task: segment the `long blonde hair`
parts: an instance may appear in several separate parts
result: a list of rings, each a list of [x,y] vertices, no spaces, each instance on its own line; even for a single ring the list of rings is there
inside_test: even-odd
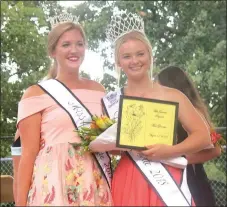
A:
[[[81,26],[81,25],[73,23],[74,22],[65,22],[59,24],[55,27],[52,29],[48,35],[48,44],[47,51],[48,49],[48,54],[50,57],[53,53],[60,37],[66,32],[75,29],[77,29],[81,34],[86,45],[86,37],[83,29]],[[51,66],[45,79],[49,79],[56,78],[57,74],[57,63],[55,59],[51,65]]]
[[[151,44],[149,40],[145,34],[138,31],[132,31],[128,33],[127,33],[116,40],[114,47],[114,54],[115,64],[115,68],[118,74],[118,85],[119,85],[121,74],[121,69],[119,69],[118,65],[119,61],[119,57],[118,52],[119,54],[119,49],[123,43],[125,43],[127,40],[132,39],[140,40],[142,42],[147,46],[148,51],[150,55],[150,61],[151,61],[149,70],[150,74],[151,79],[152,78],[153,62],[152,48]]]

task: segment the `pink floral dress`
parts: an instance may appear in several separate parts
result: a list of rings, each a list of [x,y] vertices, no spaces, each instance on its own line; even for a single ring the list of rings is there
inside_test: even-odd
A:
[[[75,129],[71,120],[67,113],[47,94],[23,99],[19,104],[18,117],[18,123],[27,117],[39,112],[42,112],[41,130],[40,149],[35,162],[30,190],[28,196],[27,205],[32,206],[109,206],[113,205],[110,190],[107,183],[91,153],[87,153],[81,157],[78,153],[69,143],[80,142],[80,139],[74,131]],[[72,92],[79,98],[92,114],[101,115],[101,99],[104,95],[103,92],[81,89],[77,89]]]

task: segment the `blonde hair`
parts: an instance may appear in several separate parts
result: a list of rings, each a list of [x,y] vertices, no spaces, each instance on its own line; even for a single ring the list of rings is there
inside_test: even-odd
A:
[[[122,36],[116,40],[114,47],[114,54],[115,64],[115,68],[118,74],[118,86],[119,84],[121,75],[121,71],[118,66],[119,60],[119,55],[118,57],[119,50],[122,44],[126,42],[127,40],[132,39],[140,40],[142,42],[147,46],[148,51],[150,55],[150,59],[151,63],[150,64],[150,68],[149,73],[150,71],[150,76],[152,79],[153,62],[152,47],[150,42],[145,34],[141,32],[137,31],[132,31]]]
[[[50,57],[53,53],[60,37],[66,32],[75,29],[77,29],[81,34],[86,45],[86,37],[83,29],[81,26],[81,25],[73,23],[74,22],[65,22],[59,24],[51,30],[49,34],[48,35],[48,44],[47,51],[48,49],[48,54]],[[57,74],[57,63],[55,59],[51,66],[45,79],[49,79],[56,78]]]

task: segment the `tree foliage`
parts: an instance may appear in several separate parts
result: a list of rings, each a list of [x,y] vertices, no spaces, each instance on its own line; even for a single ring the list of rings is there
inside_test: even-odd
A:
[[[1,106],[1,135],[12,135],[15,131],[15,126],[17,114],[17,104],[24,90],[29,86],[37,82],[43,75],[48,63],[48,59],[46,55],[46,43],[45,39],[46,33],[40,33],[38,29],[47,25],[43,11],[41,8],[36,6],[35,3],[29,2],[3,1],[1,3],[1,19],[2,17],[1,26],[1,69],[1,99],[2,97]]]
[[[118,81],[109,71],[114,71],[113,56],[112,50],[106,39],[105,32],[106,26],[110,21],[111,15],[118,10],[125,10],[137,13],[143,17],[145,24],[145,31],[152,44],[155,59],[154,70],[156,72],[168,65],[177,65],[185,69],[193,79],[210,110],[212,118],[217,126],[226,126],[225,114],[226,96],[225,92],[226,84],[226,1],[88,1],[73,7],[68,8],[68,11],[80,17],[80,22],[84,26],[88,41],[89,48],[93,50],[101,53],[104,59],[104,78],[100,81],[108,91],[116,89]],[[15,131],[17,112],[17,105],[24,90],[30,85],[37,83],[47,72],[49,65],[49,61],[46,50],[46,37],[49,30],[49,25],[47,21],[48,16],[61,12],[63,8],[55,1],[1,1],[1,98],[1,135],[13,135]],[[120,82],[121,87],[124,83],[124,76]],[[86,73],[81,75],[90,78]]]
[[[202,97],[207,105],[211,113],[212,119],[216,126],[226,126],[225,114],[226,108],[226,95],[225,91],[226,85],[226,1],[116,1],[111,4],[108,2],[90,2],[85,4],[89,5],[82,15],[84,15],[93,8],[99,8],[99,15],[93,14],[91,18],[93,23],[89,25],[88,37],[92,37],[90,42],[93,49],[95,43],[105,41],[104,36],[106,25],[110,20],[111,16],[117,8],[120,10],[126,10],[130,12],[136,13],[143,17],[145,24],[145,30],[148,37],[152,43],[155,61],[154,66],[154,72],[156,73],[161,69],[168,65],[177,65],[183,68],[191,76],[198,88]],[[106,65],[111,71],[115,67],[108,61],[106,56],[104,56],[106,61]],[[109,84],[109,76],[104,76],[102,82],[105,86]],[[105,51],[110,48],[103,49],[102,53],[106,55]],[[73,9],[77,14],[77,8]],[[121,85],[125,82],[120,81]]]

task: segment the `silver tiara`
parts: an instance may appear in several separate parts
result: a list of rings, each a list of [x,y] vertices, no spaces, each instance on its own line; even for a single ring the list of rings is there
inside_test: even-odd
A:
[[[70,14],[66,13],[62,13],[64,14],[57,15],[53,17],[50,17],[49,19],[51,26],[52,29],[56,26],[61,23],[68,22],[72,22],[76,24],[79,24],[79,18],[78,16],[74,16]]]
[[[113,43],[120,37],[132,31],[138,31],[144,33],[144,22],[142,18],[136,14],[134,14],[130,12],[131,13],[123,13],[113,16],[112,16],[110,24],[107,27],[106,31],[106,35],[109,41]]]

